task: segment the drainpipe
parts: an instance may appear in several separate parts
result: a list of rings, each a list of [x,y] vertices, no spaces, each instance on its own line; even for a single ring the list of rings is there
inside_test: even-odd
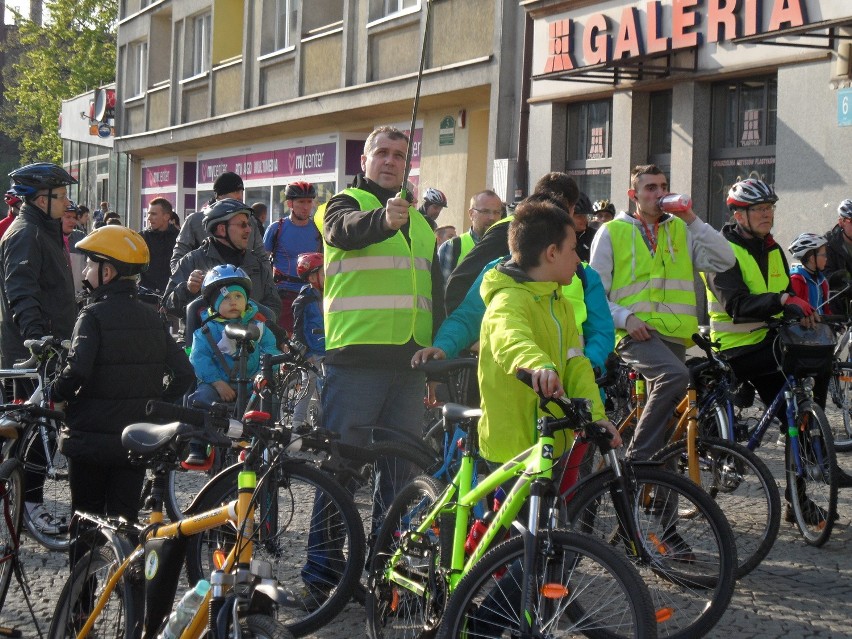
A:
[[[533,34],[533,21],[529,13],[525,11],[525,18],[523,42],[522,74],[519,121],[518,146],[516,156],[517,160],[515,170],[515,193],[514,198],[515,202],[519,201],[527,195],[529,187],[528,180],[528,150],[529,116],[530,111],[529,102],[531,85]]]

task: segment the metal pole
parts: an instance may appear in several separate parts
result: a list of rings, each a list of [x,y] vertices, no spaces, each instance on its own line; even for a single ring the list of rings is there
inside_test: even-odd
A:
[[[431,0],[426,0],[426,19],[420,56],[420,60],[411,121],[409,132],[409,142],[406,155],[405,170],[400,191],[403,197],[408,197],[406,189],[411,168],[411,162],[413,150],[413,140],[419,103],[422,79],[425,63],[425,56],[429,32],[431,9]]]

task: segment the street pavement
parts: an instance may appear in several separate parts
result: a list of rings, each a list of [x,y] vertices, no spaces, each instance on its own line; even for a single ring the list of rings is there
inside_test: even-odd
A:
[[[840,490],[839,520],[827,545],[822,548],[814,548],[805,544],[794,525],[782,521],[780,534],[771,552],[761,565],[738,583],[732,603],[719,624],[709,636],[718,639],[745,639],[850,637],[852,633],[852,533],[849,526],[852,515],[852,489]],[[46,551],[28,538],[24,538],[22,556],[30,584],[35,613],[42,630],[46,632],[58,596],[67,574],[66,555]],[[353,639],[364,636],[364,613],[360,605],[348,604],[332,624],[307,637],[318,639]],[[33,623],[27,612],[19,586],[13,581],[0,617],[0,625],[20,628],[24,637],[37,637]],[[764,445],[758,452],[779,479],[782,475],[783,449],[775,444],[775,433],[768,431]],[[840,464],[852,472],[852,454],[840,457]]]

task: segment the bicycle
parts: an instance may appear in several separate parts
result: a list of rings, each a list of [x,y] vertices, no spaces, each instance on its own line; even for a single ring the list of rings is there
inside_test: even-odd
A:
[[[733,419],[729,399],[735,384],[729,365],[714,353],[710,343],[699,334],[694,334],[691,339],[708,355],[706,360],[696,359],[687,362],[690,378],[685,396],[676,408],[672,420],[667,427],[669,443],[651,458],[688,477],[712,496],[730,523],[736,541],[738,564],[736,574],[737,580],[752,571],[766,556],[774,544],[780,528],[780,495],[772,472],[757,455],[737,442],[712,437],[708,433],[717,432]],[[624,439],[641,417],[646,398],[645,382],[632,370],[629,379],[632,407],[618,426]]]
[[[433,636],[438,631],[442,637],[471,636],[499,622],[501,635],[506,630],[519,636],[544,636],[561,624],[561,633],[605,633],[617,636],[657,636],[648,590],[625,560],[596,540],[552,528],[554,509],[547,506],[555,490],[553,475],[554,433],[569,429],[600,429],[590,422],[587,400],[567,400],[562,404],[566,417],[559,419],[543,418],[538,421],[539,441],[472,487],[476,453],[475,423],[482,411],[454,404],[445,405],[442,412],[447,420],[464,425],[468,432],[460,467],[452,482],[445,487],[429,476],[420,477],[403,489],[394,501],[377,538],[366,605],[368,637],[374,638],[398,636]],[[494,565],[511,565],[497,588],[517,586],[503,598],[504,608],[488,620],[471,619],[473,610],[492,612],[487,605],[470,606],[470,597],[484,587]],[[474,547],[465,548],[473,505],[508,481],[515,481]],[[527,528],[513,523],[524,504],[530,505]],[[522,528],[522,536],[498,544],[514,524]],[[515,567],[522,557],[523,578]],[[540,521],[550,522],[540,529]]]
[[[852,321],[846,321],[834,351],[834,360],[828,395],[834,405],[840,411],[840,420],[835,420],[831,422],[836,452],[847,452],[852,451],[852,351],[849,347],[852,339]]]
[[[262,467],[259,450],[248,452],[242,464],[237,498],[221,507],[197,511],[180,522],[163,524],[163,501],[167,468],[178,463],[179,442],[193,437],[222,446],[228,438],[220,430],[263,437],[270,415],[260,412],[248,412],[242,422],[214,417],[209,413],[151,402],[149,412],[178,416],[183,421],[162,425],[139,423],[126,427],[121,441],[135,459],[155,468],[155,485],[148,501],[151,512],[146,526],[79,513],[80,520],[89,525],[77,540],[90,548],[75,564],[59,598],[49,632],[51,639],[62,637],[85,638],[92,631],[130,639],[139,635],[156,636],[163,628],[175,599],[187,539],[220,526],[231,526],[234,532],[227,547],[219,547],[214,568],[208,573],[212,586],[181,637],[189,638],[207,636],[223,638],[232,634],[283,639],[294,636],[272,613],[282,597],[277,588],[267,583],[273,569],[270,563],[256,557],[257,531],[263,530],[263,514],[256,529],[256,516],[263,511],[262,494],[272,475],[262,474],[257,482],[257,470]]]
[[[42,504],[42,509],[24,507],[23,521],[28,534],[45,548],[54,551],[65,551],[69,546],[68,527],[72,512],[67,460],[58,447],[58,438],[64,415],[57,411],[52,411],[49,390],[50,383],[61,371],[70,343],[47,336],[37,340],[26,340],[25,345],[33,355],[27,361],[14,364],[11,369],[0,369],[0,376],[4,381],[17,380],[35,386],[29,399],[19,404],[5,404],[1,406],[0,428],[5,430],[7,437],[3,445],[3,459],[16,458],[22,463],[25,479],[25,503]],[[56,526],[56,534],[42,531],[32,517],[47,513]]]
[[[24,565],[19,556],[23,506],[24,482],[23,473],[19,460],[9,459],[0,464],[0,612],[2,612],[13,574],[20,588],[37,633],[41,639],[42,635],[30,598],[30,588],[26,577]],[[0,627],[0,636],[20,637],[21,633],[17,629]]]
[[[747,423],[724,420],[710,426],[709,435],[730,441],[744,442],[748,450],[755,451],[760,445],[776,413],[782,405],[786,407],[785,475],[787,482],[785,497],[792,506],[792,517],[806,542],[817,547],[824,545],[830,537],[837,515],[838,469],[831,427],[822,408],[813,399],[814,375],[831,369],[831,361],[835,346],[835,337],[827,323],[843,320],[825,315],[813,330],[803,329],[795,319],[774,319],[764,322],[767,327],[776,332],[775,343],[778,368],[784,375],[786,381],[752,428]]]

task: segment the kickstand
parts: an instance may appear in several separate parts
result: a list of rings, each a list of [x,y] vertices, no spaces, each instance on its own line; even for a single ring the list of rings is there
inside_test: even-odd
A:
[[[43,635],[37,620],[30,598],[30,588],[25,575],[23,565],[18,554],[16,552],[12,560],[14,569],[14,574],[23,594],[25,602],[36,629],[39,639],[44,639]],[[17,638],[22,636],[21,631],[14,628],[6,628],[0,627],[0,636]]]

